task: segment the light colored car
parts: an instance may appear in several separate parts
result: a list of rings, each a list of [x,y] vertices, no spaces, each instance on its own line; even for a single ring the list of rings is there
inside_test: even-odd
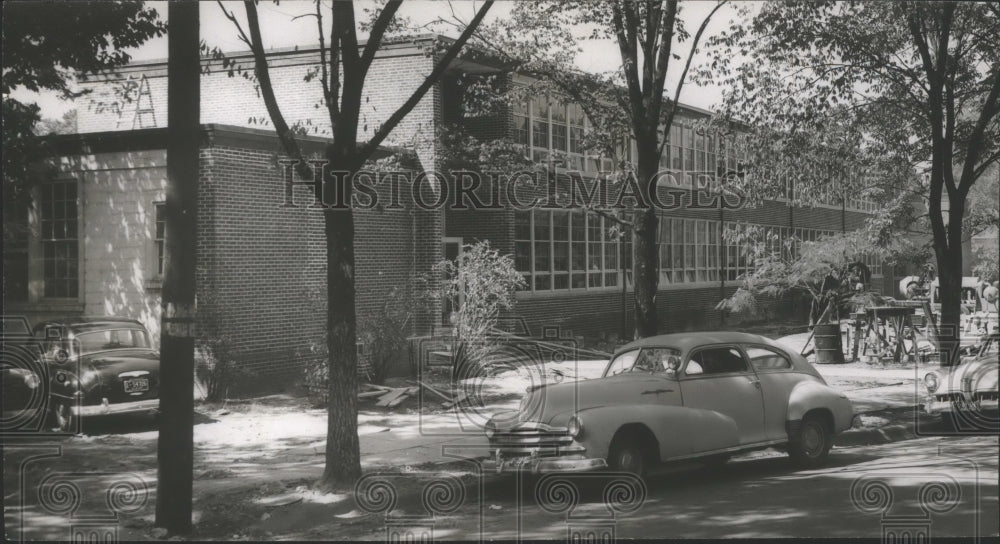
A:
[[[537,473],[610,469],[643,474],[656,463],[692,459],[722,464],[734,453],[770,447],[784,447],[802,466],[817,466],[827,458],[834,436],[853,425],[853,406],[845,395],[829,387],[819,373],[800,355],[762,336],[733,332],[666,334],[633,342],[616,350],[601,378],[540,386],[528,392],[518,411],[495,414],[485,425],[490,445],[490,463],[497,472],[526,471]]]
[[[929,372],[924,376],[923,381],[929,395],[924,409],[930,414],[941,414],[945,422],[957,430],[996,430],[998,426],[998,375],[1000,371],[1000,355],[996,351],[962,359],[955,367],[942,367]]]

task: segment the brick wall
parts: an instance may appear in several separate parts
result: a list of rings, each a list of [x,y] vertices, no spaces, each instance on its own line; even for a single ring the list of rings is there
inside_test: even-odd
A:
[[[298,379],[302,365],[314,356],[308,349],[311,343],[323,344],[326,318],[326,254],[322,210],[304,207],[312,201],[311,187],[296,187],[295,197],[298,208],[282,207],[285,188],[278,160],[284,157],[274,140],[272,149],[247,149],[214,140],[202,152],[202,176],[199,197],[201,220],[199,239],[199,310],[218,317],[219,334],[231,338],[245,368],[275,380]],[[406,209],[355,210],[356,308],[359,325],[378,316],[385,301],[407,308],[413,308],[413,286],[420,245],[428,245],[419,226],[421,217],[413,212],[408,194],[401,197]],[[384,185],[380,201],[389,202],[388,185]]]

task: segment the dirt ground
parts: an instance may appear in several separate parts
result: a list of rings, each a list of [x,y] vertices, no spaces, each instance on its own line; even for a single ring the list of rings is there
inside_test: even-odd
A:
[[[194,539],[262,539],[295,534],[297,538],[328,538],[331,525],[350,527],[349,533],[381,539],[387,523],[384,516],[360,510],[351,489],[327,495],[309,489],[322,471],[327,414],[304,397],[273,395],[260,398],[199,406],[194,429]],[[146,417],[85,421],[85,435],[59,438],[45,437],[6,443],[4,453],[5,520],[10,536],[27,539],[68,539],[81,523],[103,523],[115,531],[118,539],[141,540],[167,536],[153,526],[156,482],[157,434],[154,423]],[[362,462],[365,473],[444,474],[465,485],[476,479],[476,465],[460,459],[483,452],[482,419],[499,410],[515,409],[524,391],[538,377],[516,372],[478,380],[467,386],[475,401],[458,412],[442,410],[441,400],[427,394],[423,399],[416,397],[393,409],[375,407],[373,401],[361,401],[358,430],[362,448]],[[916,365],[883,367],[861,363],[817,366],[831,385],[847,393],[855,402],[860,427],[879,427],[913,420],[913,405],[921,401],[918,381],[925,369]],[[553,365],[582,380],[599,376],[606,362],[597,360]],[[419,501],[420,484],[406,479],[397,485],[401,503]],[[422,377],[444,390],[448,375],[438,370]],[[412,385],[416,381],[397,378],[388,385]],[[444,458],[449,448],[460,453]]]

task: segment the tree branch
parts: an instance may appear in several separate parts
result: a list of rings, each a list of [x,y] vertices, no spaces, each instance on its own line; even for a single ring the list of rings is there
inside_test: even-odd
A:
[[[276,99],[274,92],[264,47],[263,47],[256,5],[253,0],[246,0],[244,4],[246,11],[251,43],[251,49],[255,62],[255,71],[265,105],[273,123],[278,137],[286,153],[292,158],[298,160],[297,170],[302,177],[307,177],[311,175],[311,170],[303,159],[301,150],[295,137],[284,118]]]
[[[494,3],[494,0],[487,0],[476,14],[468,26],[436,65],[432,71],[406,102],[389,117],[378,129],[370,141],[361,148],[359,156],[362,161],[367,159],[371,155],[398,124],[419,102],[427,92],[438,80],[478,26]]]
[[[392,21],[401,5],[402,0],[390,0],[384,7],[373,25],[360,60],[362,73],[362,78],[366,74],[372,63],[376,53],[380,47],[386,30]]]

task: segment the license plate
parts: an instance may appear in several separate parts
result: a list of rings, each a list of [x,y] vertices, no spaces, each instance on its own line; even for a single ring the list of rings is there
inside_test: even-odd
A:
[[[124,392],[129,393],[144,392],[149,390],[149,382],[147,378],[138,378],[134,379],[127,379],[123,381],[124,387]]]

